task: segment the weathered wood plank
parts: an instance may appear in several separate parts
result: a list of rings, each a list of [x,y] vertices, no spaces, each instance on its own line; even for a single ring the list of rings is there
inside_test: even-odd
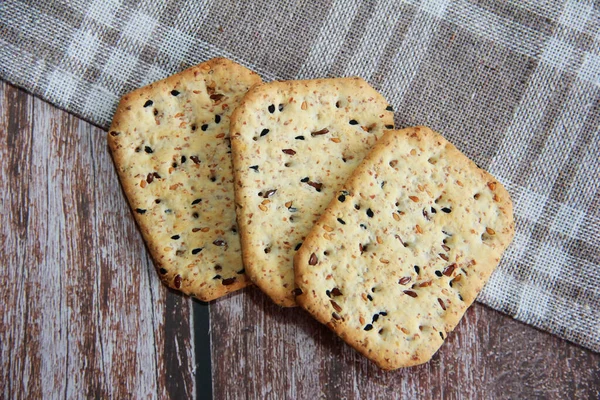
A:
[[[455,399],[506,398],[597,398],[600,387],[600,356],[549,334],[534,329],[477,303],[471,308],[447,342],[428,364],[392,372],[384,372],[355,352],[326,328],[316,322],[306,313],[299,309],[281,309],[273,304],[255,288],[249,288],[240,293],[218,301],[211,305],[214,399],[256,398],[261,399],[296,398],[301,399],[326,398],[339,399],[370,398],[401,399],[432,398]]]
[[[104,132],[0,81],[0,197],[3,211],[0,215],[3,249],[0,260],[4,273],[0,274],[2,313],[0,339],[2,398],[106,398],[190,398],[194,391],[193,368],[194,364],[190,317],[191,301],[167,290],[158,280],[123,196],[107,149]]]

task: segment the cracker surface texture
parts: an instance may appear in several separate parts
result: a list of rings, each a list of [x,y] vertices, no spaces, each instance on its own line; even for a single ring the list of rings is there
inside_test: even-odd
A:
[[[129,93],[121,99],[108,134],[108,142],[122,186],[153,259],[159,276],[168,286],[205,301],[212,300],[251,283],[244,273],[235,214],[233,180],[229,132],[230,115],[250,87],[261,82],[259,75],[227,59],[216,58],[163,80]]]
[[[425,127],[416,127],[386,133],[335,196],[310,233],[295,258],[296,282],[302,293],[297,296],[298,303],[357,350],[385,370],[421,364],[429,360],[454,328],[489,278],[514,234],[512,203],[506,190],[496,179],[476,165],[440,135]]]
[[[314,80],[274,82],[258,86],[250,90],[232,116],[231,126],[237,213],[241,235],[243,255],[247,273],[256,285],[280,306],[295,306],[294,289],[293,257],[311,228],[336,192],[386,129],[393,129],[393,111],[384,98],[359,77]]]

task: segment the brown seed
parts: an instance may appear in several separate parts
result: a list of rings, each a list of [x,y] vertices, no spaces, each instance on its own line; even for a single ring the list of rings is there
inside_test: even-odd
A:
[[[335,143],[339,143],[342,141],[338,138],[331,138],[330,140]]]
[[[181,286],[182,279],[180,275],[176,275],[174,279],[174,284],[175,288],[179,289]]]
[[[432,280],[428,280],[430,281],[426,281],[419,284],[418,287],[428,287],[432,285]]]
[[[112,131],[109,133],[113,136],[117,136],[121,133],[116,131]]]
[[[411,277],[405,276],[400,279],[398,283],[402,285],[406,285],[407,283],[411,281]]]
[[[282,152],[289,155],[294,155],[297,153],[294,150],[290,149],[283,149]]]
[[[359,316],[359,321],[361,325],[364,325],[365,323],[365,321],[363,317],[361,316]]]
[[[318,191],[320,191],[322,188],[323,184],[322,183],[310,182],[309,180],[308,185],[309,185],[313,187]]]
[[[378,244],[383,244],[383,239],[380,238],[382,237],[377,236],[376,239]]]
[[[396,221],[400,221],[400,217],[397,213],[393,213],[393,217]]]
[[[380,259],[379,261],[384,264],[389,264],[389,260],[381,258]]]
[[[444,311],[446,310],[446,307],[443,301],[443,299],[442,301],[439,297],[438,300],[437,298],[438,302]]]
[[[264,198],[268,198],[270,197],[278,191],[275,189],[271,189],[273,190],[269,190],[265,192],[263,196]]]
[[[462,279],[462,275],[457,275],[453,280],[453,282],[458,282]]]
[[[393,160],[389,162],[389,164],[391,167],[395,167],[397,165],[398,161],[399,160]]]
[[[417,154],[415,149],[411,149],[410,154],[414,156],[415,155]]]
[[[316,265],[318,261],[318,259],[314,252],[312,253],[309,259],[309,265]]]
[[[290,208],[292,206],[292,202],[290,201],[288,202],[286,202],[285,205],[286,208]]]
[[[293,294],[296,296],[302,295],[303,293],[303,292],[300,288],[296,288],[293,290]]]
[[[236,278],[234,277],[231,278],[223,279],[222,282],[223,285],[227,286],[233,284],[236,280]]]
[[[227,245],[226,241],[225,241],[221,239],[216,239],[218,240],[213,241],[213,244],[217,246],[223,246]]]
[[[413,201],[414,202],[418,202],[419,200],[419,198],[415,196],[409,196],[409,199]]]
[[[335,301],[331,300],[330,301],[330,302],[335,310],[337,311],[335,312],[341,312],[342,310],[342,309]]]
[[[305,101],[303,101],[301,105],[301,109],[304,110],[308,109],[307,108],[307,102]]]
[[[334,229],[331,227],[327,225],[325,225],[324,224],[323,229],[328,232],[332,232]]]
[[[312,137],[326,134],[330,131],[326,128],[325,128],[318,131],[312,132],[311,135]]]
[[[200,230],[203,232],[207,232],[211,229],[209,227],[205,227]]]
[[[216,102],[220,101],[224,96],[223,94],[212,94],[211,96],[210,94],[210,99]]]
[[[450,247],[444,244],[441,246],[445,251],[449,252],[447,251],[450,251]]]
[[[152,183],[154,179],[154,175],[151,173],[149,173],[146,179],[146,180],[148,183]]]
[[[361,296],[365,302],[366,300],[367,302],[368,298],[367,295],[364,293],[362,293]]]
[[[409,331],[405,328],[403,327],[399,329],[405,334],[408,335],[409,333]]]
[[[413,291],[409,290],[405,290],[404,293],[409,296],[414,298],[418,297],[417,293]]]
[[[267,211],[267,207],[265,205],[261,204],[259,205],[259,209],[266,212]]]
[[[421,226],[417,224],[415,227],[415,231],[419,234],[422,234],[423,232],[421,227],[419,227]]]
[[[441,257],[439,258],[441,258],[446,261],[450,260],[449,259],[447,255],[442,253],[437,254]]]
[[[337,320],[341,320],[341,318],[335,311],[333,314],[332,312],[332,317]]]
[[[486,227],[486,232],[490,235],[495,235],[495,231],[492,228]]]
[[[337,288],[333,288],[330,293],[332,294],[330,295],[337,296],[341,296],[343,295],[339,288],[335,287]]]
[[[191,156],[190,159],[196,164],[200,164],[201,162],[197,156]]]
[[[147,186],[147,181],[145,180],[141,180],[140,185],[143,189],[144,188]]]
[[[489,182],[487,185],[490,190],[494,191],[496,188],[496,182]]]
[[[445,268],[442,275],[449,276],[447,277],[452,276],[453,273],[457,267],[456,263],[453,263]]]

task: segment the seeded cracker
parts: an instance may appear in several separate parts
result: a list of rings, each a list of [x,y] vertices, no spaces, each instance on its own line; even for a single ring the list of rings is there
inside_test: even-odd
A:
[[[283,306],[295,306],[294,291],[293,257],[314,223],[338,189],[386,129],[393,129],[393,111],[384,98],[359,77],[301,81],[273,82],[252,89],[246,96],[232,117],[232,138],[237,212],[241,235],[244,260],[249,277],[276,303]]]
[[[295,258],[296,282],[302,292],[297,298],[298,303],[352,346],[383,369],[393,369],[420,364],[429,360],[456,325],[487,281],[514,234],[512,203],[504,187],[489,174],[479,168],[440,135],[424,127],[387,132],[335,196],[307,238]]]
[[[126,95],[121,100],[108,135],[108,141],[122,185],[161,279],[169,286],[205,301],[211,300],[248,285],[249,281],[244,273],[235,216],[232,170],[229,137],[229,124],[230,114],[250,87],[261,82],[258,75],[229,60],[220,58],[211,60]]]

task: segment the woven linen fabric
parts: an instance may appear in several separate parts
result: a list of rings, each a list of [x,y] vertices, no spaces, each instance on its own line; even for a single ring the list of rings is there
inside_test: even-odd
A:
[[[427,125],[440,132],[476,162],[496,176],[508,189],[514,201],[516,232],[514,240],[478,301],[534,326],[600,352],[600,110],[600,3],[570,0],[508,0],[304,1],[264,1],[242,2],[213,0],[197,1],[153,1],[81,0],[68,2],[3,0],[0,4],[0,77],[106,129],[121,94],[216,56],[232,58],[269,80],[359,75],[383,93],[395,109],[397,126]]]

